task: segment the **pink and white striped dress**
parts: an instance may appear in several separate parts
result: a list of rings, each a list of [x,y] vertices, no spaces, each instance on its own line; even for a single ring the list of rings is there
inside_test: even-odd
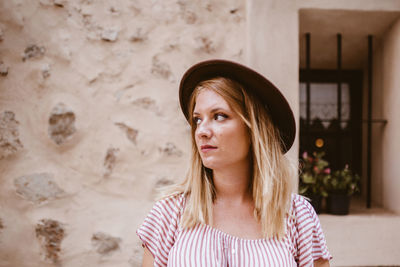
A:
[[[138,236],[154,257],[154,266],[189,267],[217,267],[236,266],[241,267],[276,266],[313,266],[313,261],[320,258],[331,259],[332,257],[328,251],[319,220],[314,210],[307,200],[296,194],[292,194],[292,204],[290,212],[291,216],[287,216],[287,229],[285,237],[280,240],[276,238],[250,240],[233,236],[207,225],[199,225],[190,229],[183,229],[178,225],[185,205],[185,198],[183,193],[160,200],[156,203],[137,232]]]

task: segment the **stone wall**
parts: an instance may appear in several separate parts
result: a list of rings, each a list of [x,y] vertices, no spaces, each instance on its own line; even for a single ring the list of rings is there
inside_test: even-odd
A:
[[[189,66],[200,60],[211,58],[226,58],[242,62],[245,40],[245,0],[203,1],[163,0],[104,1],[84,0],[40,0],[34,1],[8,0],[0,2],[0,266],[140,266],[142,251],[135,231],[152,205],[157,187],[182,179],[186,169],[190,144],[189,129],[179,107],[177,90],[180,77]]]

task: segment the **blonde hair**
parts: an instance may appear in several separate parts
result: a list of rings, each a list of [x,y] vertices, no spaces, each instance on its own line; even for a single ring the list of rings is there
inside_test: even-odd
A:
[[[249,189],[254,201],[254,216],[260,222],[263,235],[267,238],[276,237],[280,238],[284,236],[286,227],[285,220],[290,207],[293,185],[294,165],[283,155],[279,131],[275,126],[262,103],[254,96],[249,94],[235,81],[220,76],[200,83],[193,91],[189,105],[189,119],[192,117],[197,97],[200,91],[205,89],[212,90],[222,96],[225,100],[247,125],[251,141],[252,176],[250,182]],[[203,165],[195,140],[195,134],[196,126],[191,119],[189,120],[192,130],[192,143],[191,162],[185,180],[180,184],[169,188],[167,195],[182,193],[186,195],[186,205],[180,221],[182,228],[190,228],[199,223],[206,224],[212,224],[212,206],[216,196],[212,171]]]

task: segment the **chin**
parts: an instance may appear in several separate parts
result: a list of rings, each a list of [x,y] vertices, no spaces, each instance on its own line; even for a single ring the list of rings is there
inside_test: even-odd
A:
[[[218,166],[218,165],[215,161],[207,160],[202,160],[202,162],[203,166],[209,169],[216,169],[214,168]]]

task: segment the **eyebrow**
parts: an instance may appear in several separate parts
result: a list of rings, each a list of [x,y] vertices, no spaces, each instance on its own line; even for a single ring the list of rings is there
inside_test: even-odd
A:
[[[228,111],[224,111],[226,110],[220,107],[215,107],[217,108],[213,108],[210,112],[210,113],[214,113],[220,110],[227,112]],[[197,112],[193,112],[193,115],[199,115],[199,113]]]

